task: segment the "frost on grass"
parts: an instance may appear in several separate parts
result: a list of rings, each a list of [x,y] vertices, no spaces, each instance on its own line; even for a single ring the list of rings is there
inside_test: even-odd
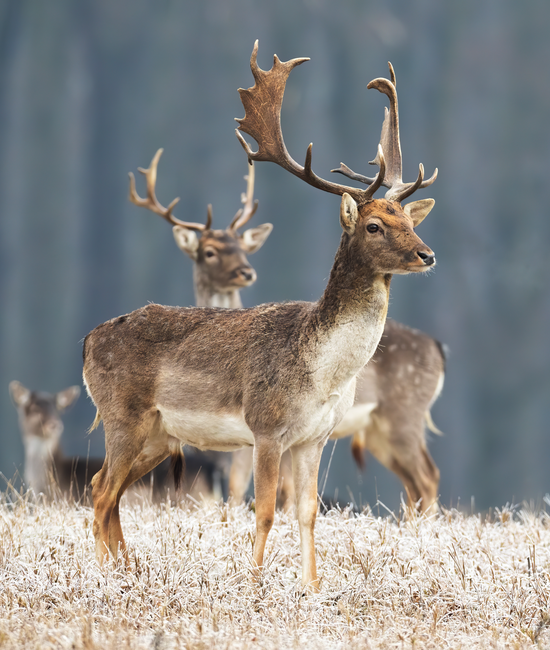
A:
[[[101,570],[95,562],[91,509],[64,503],[44,504],[23,496],[10,503],[5,497],[0,502],[0,648],[184,648],[188,649],[211,648],[525,648],[546,647],[550,642],[550,519],[545,515],[506,507],[489,518],[449,511],[434,517],[378,517],[368,510],[359,515],[334,510],[317,519],[316,537],[321,593],[304,598],[300,585],[300,556],[297,524],[292,517],[278,512],[267,546],[267,564],[260,586],[251,581],[254,514],[246,507],[231,508],[221,505],[151,505],[145,500],[126,505],[122,511],[123,526],[130,549],[130,572],[113,563]]]

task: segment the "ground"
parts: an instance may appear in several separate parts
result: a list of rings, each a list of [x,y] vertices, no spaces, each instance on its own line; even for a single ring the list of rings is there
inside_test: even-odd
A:
[[[131,571],[113,564],[101,570],[95,561],[91,509],[62,502],[50,504],[14,494],[0,498],[0,648],[159,649],[254,648],[539,648],[550,643],[550,515],[507,507],[482,516],[449,511],[430,517],[392,515],[379,508],[361,513],[334,510],[318,518],[316,529],[317,554],[321,585],[320,595],[304,596],[301,588],[298,528],[293,516],[278,512],[267,548],[267,563],[261,585],[255,585],[251,578],[254,514],[249,507],[230,508],[217,504],[151,505],[145,497],[124,506],[121,518],[130,549]]]

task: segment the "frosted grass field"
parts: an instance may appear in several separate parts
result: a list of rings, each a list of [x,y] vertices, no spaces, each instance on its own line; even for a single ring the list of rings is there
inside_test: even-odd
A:
[[[95,562],[91,508],[63,503],[37,503],[28,497],[16,497],[12,504],[4,496],[0,502],[0,648],[74,648],[78,649],[165,648],[205,649],[210,648],[539,648],[550,647],[550,516],[506,507],[488,516],[468,516],[453,510],[428,518],[331,511],[317,520],[316,534],[321,593],[304,598],[300,584],[298,527],[292,516],[278,512],[267,548],[267,562],[262,583],[257,587],[251,580],[251,553],[254,531],[254,513],[247,507],[230,508],[217,504],[152,505],[144,498],[122,508],[122,521],[131,556],[130,572],[113,564],[102,571]]]

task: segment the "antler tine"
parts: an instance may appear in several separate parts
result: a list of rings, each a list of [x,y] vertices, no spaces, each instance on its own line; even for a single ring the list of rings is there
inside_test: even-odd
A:
[[[399,132],[399,120],[395,73],[392,64],[388,63],[391,81],[383,78],[378,78],[372,81],[367,85],[367,89],[374,88],[387,95],[390,101],[390,109],[385,108],[385,116],[381,133],[380,144],[386,156],[387,172],[382,184],[389,189],[384,197],[389,200],[400,202],[420,188],[426,187],[435,181],[437,177],[437,168],[430,179],[423,181],[423,166],[420,164],[421,170],[417,179],[414,183],[404,183],[402,179],[402,157]],[[380,165],[380,154],[370,163]]]
[[[379,143],[377,154],[377,158],[379,162],[379,172],[368,189],[364,191],[366,195],[371,200],[374,194],[383,183],[384,181],[386,170],[386,166],[385,157],[381,146]]]
[[[245,109],[245,118],[235,119],[239,124],[236,134],[250,161],[269,161],[277,164],[309,184],[325,191],[340,195],[346,192],[359,201],[364,201],[366,190],[336,184],[318,177],[311,169],[311,144],[307,149],[305,167],[298,164],[289,154],[283,139],[280,121],[280,114],[286,82],[290,73],[295,67],[310,59],[307,58],[297,58],[282,63],[275,54],[272,69],[264,72],[257,64],[258,41],[255,41],[250,63],[255,85],[248,89],[238,89]],[[258,144],[258,151],[254,153],[240,132],[248,133]]]
[[[241,200],[244,205],[244,208],[239,209],[229,227],[229,230],[237,230],[246,224],[250,220],[257,210],[259,204],[258,200],[253,201],[255,177],[255,171],[253,162],[249,159],[248,164],[249,169],[248,174],[245,178],[247,181],[247,191],[241,195]]]
[[[129,200],[137,206],[144,207],[150,210],[160,216],[173,225],[178,225],[190,229],[202,231],[208,228],[205,225],[193,222],[185,222],[178,219],[172,215],[172,211],[176,204],[180,201],[179,197],[174,199],[166,209],[158,200],[155,193],[158,163],[163,152],[163,148],[159,148],[155,154],[148,169],[138,168],[138,171],[146,177],[147,198],[143,198],[138,195],[136,189],[135,178],[132,172],[129,172],[130,185],[129,188]],[[211,223],[211,213],[209,219]]]
[[[206,223],[203,228],[205,231],[211,229],[212,221],[212,204],[208,204],[207,209],[207,218]]]
[[[353,172],[348,166],[341,162],[339,168],[330,170],[333,173],[339,173],[348,177],[353,180],[369,185],[373,183],[375,179]]]

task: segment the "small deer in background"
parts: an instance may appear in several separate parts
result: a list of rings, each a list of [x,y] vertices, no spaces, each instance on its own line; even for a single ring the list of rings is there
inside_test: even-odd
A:
[[[158,164],[163,151],[162,147],[155,154],[148,169],[138,168],[146,179],[147,197],[142,199],[137,193],[134,175],[129,172],[130,184],[129,199],[135,205],[146,208],[165,219],[172,226],[173,236],[179,248],[190,257],[193,263],[194,289],[197,307],[243,308],[239,290],[253,284],[257,278],[256,272],[249,263],[246,256],[258,251],[265,242],[272,230],[272,224],[266,223],[254,228],[250,228],[239,234],[239,230],[247,224],[257,211],[258,201],[254,199],[255,172],[253,163],[249,161],[246,192],[241,195],[243,207],[239,209],[226,230],[212,229],[212,205],[208,206],[206,224],[178,220],[171,212],[180,199],[175,199],[165,208],[156,197],[156,184]],[[187,460],[192,460],[196,466],[205,461],[205,471],[196,478],[192,476],[186,479],[183,489],[193,495],[206,495],[213,490],[215,499],[221,497],[221,488],[218,487],[220,468],[225,475],[229,459],[221,452],[200,452],[185,453]],[[164,462],[154,473],[156,482],[160,483],[166,480],[168,468]]]
[[[431,198],[400,205],[411,193],[434,182],[436,175],[425,181],[422,164],[416,182],[403,183],[395,79],[376,79],[368,85],[389,97],[390,110],[386,112],[376,162],[380,170],[365,189],[337,184],[318,177],[311,168],[311,145],[303,167],[292,158],[285,147],[280,124],[280,113],[286,80],[293,68],[308,59],[296,59],[283,63],[275,56],[272,69],[266,72],[257,67],[257,41],[250,61],[255,87],[239,91],[246,111],[239,128],[257,141],[259,149],[254,153],[238,131],[248,159],[274,162],[317,189],[341,196],[340,221],[343,232],[325,291],[319,301],[260,305],[246,309],[178,308],[151,304],[98,326],[85,337],[83,379],[97,410],[96,422],[103,419],[107,454],[102,470],[93,478],[94,528],[97,558],[102,565],[110,553],[128,558],[119,516],[119,500],[126,489],[183,443],[204,449],[227,451],[253,445],[256,514],[256,534],[253,556],[258,574],[262,566],[266,541],[273,523],[281,454],[291,449],[302,556],[302,584],[315,591],[319,588],[315,557],[314,528],[317,512],[317,485],[320,456],[330,434],[354,402],[356,376],[374,353],[384,330],[392,274],[422,273],[435,265],[435,256],[414,231],[435,205]],[[373,197],[382,184],[389,189],[382,200]]]
[[[86,498],[91,478],[102,467],[103,459],[82,457],[65,457],[61,449],[60,442],[63,431],[62,415],[78,398],[81,390],[79,386],[72,386],[54,394],[32,391],[16,380],[9,383],[9,391],[18,413],[19,424],[25,452],[24,480],[28,488],[33,490],[36,494],[43,493],[49,497],[53,497],[60,492],[68,498],[75,499]]]

